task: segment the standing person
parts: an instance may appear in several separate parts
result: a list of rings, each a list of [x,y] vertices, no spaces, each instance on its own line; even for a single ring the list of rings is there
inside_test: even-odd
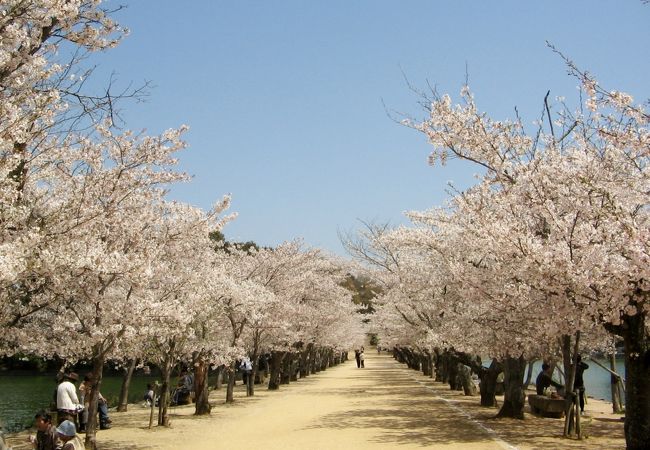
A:
[[[365,359],[363,347],[362,348],[360,351],[359,356],[360,366],[361,368],[365,368]]]
[[[355,358],[357,366],[357,368],[359,368],[361,367],[360,358],[360,351],[359,349],[355,349]]]
[[[73,382],[78,380],[78,375],[73,372],[63,374],[63,381],[58,385],[56,399],[58,416],[57,423],[59,424],[66,420],[76,421],[77,415],[80,408],[80,403],[77,395],[75,386]]]
[[[61,450],[85,450],[85,447],[80,437],[76,433],[76,428],[74,423],[69,420],[64,420],[56,429],[59,439],[62,443]]]
[[[88,414],[90,399],[91,388],[92,388],[90,375],[86,375],[83,380],[79,386],[79,395],[80,403],[84,405],[84,409],[79,415],[79,425],[78,432],[84,432],[86,428],[88,420]]]
[[[578,354],[574,384],[574,391],[578,389],[579,395],[579,399],[580,413],[584,415],[585,395],[585,388],[583,376],[585,369],[586,371],[589,367],[587,364],[583,362],[580,354]]]
[[[84,381],[80,384],[79,388],[81,400],[83,402],[84,410],[79,416],[79,421],[80,425],[79,430],[81,432],[85,430],[88,420],[88,413],[90,406],[90,399],[92,390],[94,387],[94,383],[91,374],[87,374],[84,378]],[[100,429],[110,429],[112,421],[109,416],[107,401],[99,391],[98,394],[98,409]]]
[[[56,428],[52,425],[51,416],[46,411],[42,410],[35,415],[35,426],[37,430],[36,436],[32,435],[29,436],[29,441],[34,449],[39,450],[61,450],[63,443],[58,438]]]
[[[252,372],[252,363],[249,357],[245,356],[242,360],[240,364],[240,368],[242,372],[242,380],[244,384],[247,388],[248,390],[249,382],[249,377],[251,376]]]

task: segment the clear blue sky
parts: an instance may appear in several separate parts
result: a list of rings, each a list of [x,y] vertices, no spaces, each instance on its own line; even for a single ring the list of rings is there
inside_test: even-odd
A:
[[[114,16],[132,32],[119,47],[91,60],[99,65],[98,79],[115,70],[119,86],[149,80],[156,85],[146,103],[126,104],[124,114],[128,128],[155,133],[187,123],[189,149],[181,154],[181,167],[195,176],[192,182],[172,189],[172,197],[207,209],[223,193],[233,193],[232,209],[240,214],[224,231],[228,240],[252,240],[270,246],[301,236],[307,244],[343,254],[336,232],[358,229],[358,220],[404,223],[403,211],[424,209],[445,203],[448,180],[461,187],[471,183],[476,167],[457,163],[444,168],[430,168],[425,161],[430,150],[423,136],[390,120],[384,107],[422,118],[417,98],[404,83],[403,72],[414,86],[424,88],[428,79],[442,93],[458,94],[468,68],[470,85],[480,108],[498,119],[512,118],[515,105],[528,124],[539,116],[545,92],[576,101],[576,80],[567,76],[563,62],[546,47],[546,39],[599,79],[604,87],[626,91],[640,101],[650,97],[650,7],[640,0],[524,1],[430,1],[334,0],[312,1],[126,0],[127,8]]]

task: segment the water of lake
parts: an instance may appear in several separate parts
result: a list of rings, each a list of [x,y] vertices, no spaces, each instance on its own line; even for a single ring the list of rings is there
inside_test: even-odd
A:
[[[41,409],[48,409],[56,386],[54,374],[47,375],[13,374],[9,372],[0,374],[0,424],[3,430],[10,432],[21,430],[32,426],[34,414]],[[101,388],[102,395],[107,398],[111,407],[117,405],[122,382],[122,376],[103,376]],[[147,383],[153,383],[157,377],[134,376],[131,382],[129,396],[129,403],[136,403],[142,401]]]

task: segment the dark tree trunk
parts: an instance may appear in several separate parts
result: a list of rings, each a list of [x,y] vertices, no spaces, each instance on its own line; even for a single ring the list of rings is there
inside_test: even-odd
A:
[[[525,395],[523,387],[523,379],[526,366],[526,362],[522,355],[518,358],[507,357],[503,362],[505,391],[503,404],[496,417],[508,417],[520,419],[524,418]]]
[[[211,413],[211,407],[208,400],[209,395],[208,382],[208,371],[209,367],[205,360],[200,357],[195,365],[194,380],[195,404],[195,415],[206,415]]]
[[[93,348],[92,369],[92,376],[93,382],[89,404],[88,419],[86,427],[85,447],[89,450],[96,450],[97,415],[99,395],[103,373],[103,368],[105,360],[105,351],[100,344],[96,344]]]
[[[235,387],[236,370],[232,364],[226,368],[226,372],[228,377],[228,382],[226,392],[226,403],[234,403],[234,385]]]
[[[437,347],[434,351],[434,360],[433,358],[435,376],[434,381],[439,382],[443,382],[443,359],[440,351]]]
[[[451,377],[450,374],[450,356],[448,351],[445,349],[441,355],[441,379],[440,381],[444,383],[448,383]]]
[[[281,367],[280,384],[290,384],[291,378],[291,374],[293,366],[292,361],[293,363],[293,356],[291,353],[287,353],[282,362]]]
[[[449,353],[447,357],[447,363],[448,381],[451,390],[462,390],[462,386],[460,382],[458,367],[458,362],[456,358]]]
[[[268,390],[275,390],[279,389],[280,385],[280,378],[281,368],[282,362],[285,356],[286,352],[272,351],[271,356],[269,363],[270,372],[269,377],[269,381]]]
[[[481,406],[488,407],[497,407],[496,395],[497,381],[498,376],[503,370],[502,365],[495,359],[493,359],[489,368],[484,370],[481,374],[480,388],[481,400]]]
[[[130,361],[129,365],[125,369],[121,388],[119,398],[117,409],[118,412],[126,412],[128,407],[128,396],[130,384],[137,362],[135,358]]]
[[[316,347],[314,347],[311,352],[310,354],[309,365],[310,363],[309,370],[309,374],[315,374],[319,371],[318,366],[319,365],[318,358],[318,351]]]
[[[223,379],[225,366],[221,365],[220,366],[216,368],[216,374],[215,389],[217,390],[221,389],[223,383]]]
[[[316,372],[314,370],[316,363],[315,364],[316,355],[316,349],[314,344],[308,344],[310,345],[310,349],[309,354],[307,361],[308,366],[306,370],[307,376]]]
[[[323,348],[321,351],[320,365],[321,371],[325,371],[328,367],[329,359],[329,349]]]
[[[419,355],[421,360],[420,364],[423,376],[429,376],[430,374],[430,369],[429,358],[428,353],[423,353]]]
[[[161,370],[162,382],[160,391],[159,402],[158,421],[158,425],[165,426],[169,426],[168,408],[170,400],[170,392],[171,372],[174,364],[174,360],[171,355],[167,355],[161,366]]]
[[[625,395],[625,433],[627,450],[634,450],[647,449],[650,442],[650,340],[645,331],[645,314],[641,312],[634,316],[624,316],[622,327],[625,353],[626,384]]]
[[[300,377],[303,378],[308,376],[310,371],[309,362],[309,357],[311,350],[313,346],[313,343],[309,343],[306,347],[300,354],[301,363],[300,368]]]
[[[300,353],[296,353],[291,355],[290,376],[290,381],[298,381],[298,376],[300,372],[301,358],[301,357]]]
[[[574,388],[578,354],[580,339],[580,331],[576,331],[573,353],[571,349],[572,339],[571,335],[566,335],[562,336],[562,348],[565,379],[565,419],[564,436],[567,437],[573,436],[574,434],[580,437],[580,416],[576,412],[575,406],[576,402],[576,393]]]
[[[476,386],[473,381],[471,375],[471,371],[470,367],[458,362],[458,375],[461,386],[465,396],[473,396],[477,395],[477,391]]]

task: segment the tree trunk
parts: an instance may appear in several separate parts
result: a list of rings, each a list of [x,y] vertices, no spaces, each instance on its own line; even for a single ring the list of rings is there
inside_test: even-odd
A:
[[[104,358],[105,353],[100,344],[96,344],[93,348],[92,367],[92,377],[93,383],[90,395],[88,418],[86,428],[85,447],[89,450],[96,450],[96,442],[98,401],[102,378],[103,374]]]
[[[291,353],[287,353],[283,360],[281,365],[280,384],[290,384],[291,378],[293,356]]]
[[[526,362],[522,355],[518,358],[506,357],[503,362],[505,391],[503,404],[496,417],[508,417],[520,419],[524,419],[525,394],[523,388],[523,379],[526,366]]]
[[[448,351],[445,349],[441,355],[440,368],[441,366],[441,379],[440,381],[444,383],[448,383],[450,379],[450,370],[449,372],[450,364],[450,356]]]
[[[320,353],[321,353],[320,361],[321,365],[320,367],[321,371],[325,371],[328,367],[329,357],[329,350],[325,348],[323,348]]]
[[[493,359],[489,368],[484,370],[481,374],[480,388],[481,402],[481,406],[488,407],[497,407],[496,395],[497,381],[498,376],[503,370],[502,366],[497,359]]]
[[[613,413],[618,414],[622,413],[623,411],[621,388],[620,389],[621,382],[620,378],[614,375],[610,375],[612,401]],[[610,368],[612,372],[617,373],[616,361],[616,357],[614,353],[609,355]]]
[[[228,377],[228,382],[226,392],[226,403],[234,403],[234,390],[236,374],[234,363],[226,368],[226,372]]]
[[[458,365],[458,374],[459,380],[463,390],[465,396],[473,396],[477,395],[477,390],[471,376],[471,369],[467,366],[459,362]]]
[[[434,352],[434,356],[433,360],[435,377],[433,381],[439,382],[443,382],[443,366],[442,355],[439,349],[435,347]]]
[[[223,378],[225,366],[221,365],[216,368],[216,376],[215,385],[214,389],[217,390],[221,389],[223,382]]]
[[[624,342],[626,378],[625,385],[625,425],[624,425],[627,450],[634,450],[647,449],[650,441],[650,340],[645,331],[645,314],[640,312],[634,316],[624,316],[622,325]]]
[[[449,353],[447,356],[447,363],[448,381],[451,390],[462,390],[462,386],[459,379],[458,364],[458,360]]]
[[[571,351],[571,336],[567,335],[563,336],[562,343],[562,348],[564,364],[565,382],[565,398],[566,402],[565,411],[565,417],[564,436],[569,437],[575,434],[580,438],[580,433],[579,414],[576,414],[575,402],[576,398],[576,393],[574,388],[577,363],[577,359],[580,340],[580,330],[576,331],[573,353]]]
[[[420,356],[421,361],[420,364],[421,369],[424,376],[429,376],[430,374],[430,370],[429,359],[428,353],[421,353]]]
[[[170,384],[172,368],[174,364],[174,360],[171,355],[167,355],[161,367],[162,384],[161,384],[159,400],[158,425],[163,426],[169,426],[168,408],[170,400]]]
[[[209,395],[208,382],[208,373],[209,367],[205,360],[199,357],[197,364],[195,364],[194,382],[195,402],[195,415],[206,415],[211,413],[211,407],[208,400]]]
[[[130,362],[127,368],[125,368],[125,371],[120,392],[117,410],[119,412],[126,412],[128,407],[128,395],[130,383],[137,363],[137,359],[135,358],[130,361]]]
[[[317,347],[313,347],[310,353],[309,360],[309,374],[314,374],[318,372],[317,365],[318,367],[318,352],[316,348]]]
[[[300,370],[300,361],[301,363],[300,353],[296,353],[291,355],[290,374],[290,381],[298,381],[298,377]]]
[[[271,358],[269,362],[270,370],[268,390],[275,390],[279,389],[280,385],[280,378],[281,368],[282,362],[285,356],[286,352],[273,351],[271,354]]]
[[[309,360],[309,356],[311,352],[312,346],[313,348],[313,343],[309,343],[306,347],[306,349],[301,352],[300,356],[301,360],[300,371],[300,379],[308,376],[310,371]]]

